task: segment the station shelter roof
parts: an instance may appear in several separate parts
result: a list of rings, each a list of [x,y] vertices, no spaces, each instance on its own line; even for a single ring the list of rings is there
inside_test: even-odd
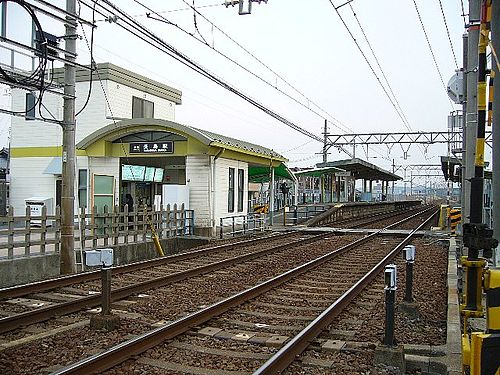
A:
[[[100,128],[83,139],[77,145],[77,149],[89,156],[122,156],[124,147],[113,147],[112,144],[142,141],[154,141],[158,139],[168,139],[178,141],[185,141],[189,143],[182,152],[198,154],[202,153],[236,159],[248,162],[249,168],[249,181],[269,181],[271,166],[275,171],[275,176],[291,179],[295,178],[284,163],[288,161],[285,157],[268,148],[248,142],[194,127],[167,120],[146,118],[135,118],[116,122]],[[108,146],[99,147],[101,143],[107,143]]]
[[[358,158],[352,158],[354,159],[349,159],[316,164],[316,166],[320,168],[329,167],[334,167],[339,168],[343,170],[351,172],[351,174],[355,179],[376,180],[389,181],[393,181],[402,180],[402,177],[381,168],[373,164]]]
[[[333,174],[337,172],[345,172],[345,170],[340,168],[334,167],[320,167],[322,168],[314,167],[316,168],[311,168],[302,170],[298,170],[293,172],[295,176],[300,177],[298,176],[320,177],[324,175],[331,174]]]

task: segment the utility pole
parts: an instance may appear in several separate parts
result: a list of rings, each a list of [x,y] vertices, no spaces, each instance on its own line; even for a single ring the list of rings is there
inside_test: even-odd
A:
[[[75,77],[76,69],[74,64],[76,52],[76,36],[77,32],[75,19],[67,16],[65,26],[65,48],[67,52],[65,56],[68,62],[64,66],[64,90],[63,121],[62,171],[61,223],[61,244],[60,273],[66,274],[75,272],[74,235],[74,210],[75,154]],[[76,0],[66,0],[66,11],[70,14],[76,16]]]
[[[465,156],[463,161],[465,164],[465,178],[463,187],[465,200],[464,205],[465,210],[462,215],[463,222],[470,222],[470,215],[471,203],[470,199],[471,187],[471,180],[474,176],[475,172],[475,154],[477,131],[477,83],[478,75],[477,71],[478,63],[478,49],[480,21],[480,0],[469,0],[469,7],[468,43],[467,54],[467,68],[465,72],[467,84],[466,111],[464,114],[465,118]]]
[[[395,200],[394,195],[394,181],[392,181],[392,198],[393,202]],[[392,162],[392,172],[394,175],[395,171],[395,159],[393,159]]]
[[[323,154],[323,163],[327,163],[327,139],[328,141],[327,134],[328,131],[327,126],[327,121],[325,118],[324,123],[324,137]]]
[[[462,153],[460,169],[461,169],[461,179],[460,200],[462,216],[465,217],[465,203],[466,199],[465,184],[466,186],[465,167],[466,133],[467,93],[467,73],[468,67],[467,63],[468,55],[468,32],[463,33],[463,93],[462,116]]]
[[[492,66],[495,73],[494,88],[496,91],[494,98],[493,107],[492,146],[493,150],[492,155],[493,170],[498,170],[493,175],[492,186],[493,208],[493,238],[500,238],[500,173],[498,172],[500,169],[500,89],[500,68],[499,70],[500,58],[500,5],[499,1],[492,1],[492,8],[491,31],[491,40],[493,48],[496,52],[496,58],[492,55]],[[494,265],[500,267],[500,249],[497,247],[493,254]]]

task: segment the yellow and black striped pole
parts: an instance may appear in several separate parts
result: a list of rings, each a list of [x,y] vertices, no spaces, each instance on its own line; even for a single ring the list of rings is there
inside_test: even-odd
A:
[[[461,208],[454,208],[450,210],[450,223],[451,235],[454,236],[456,235],[456,229],[458,225],[461,221]]]
[[[494,84],[495,72],[496,71],[492,70],[489,73],[489,82],[488,103],[488,117],[487,122],[488,128],[492,126],[493,109],[494,91]]]

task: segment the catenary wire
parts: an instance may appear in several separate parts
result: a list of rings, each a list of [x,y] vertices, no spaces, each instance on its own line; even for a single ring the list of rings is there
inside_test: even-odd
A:
[[[438,73],[441,82],[443,86],[444,90],[452,108],[454,109],[453,103],[451,101],[447,94],[447,88],[437,62],[432,46],[428,37],[428,35],[420,13],[416,0],[413,0],[413,1],[418,18],[428,46],[430,52],[436,69]]]
[[[385,73],[373,48],[371,43],[368,38],[364,29],[362,26],[360,21],[351,3],[349,3],[349,6],[366,42],[374,58],[377,65],[392,96],[403,118],[407,125],[408,129],[412,131],[412,129],[404,112],[401,107],[399,102],[389,82]]]
[[[442,3],[442,0],[439,0],[439,3],[441,11],[444,24],[446,29],[447,35],[449,42],[450,46],[453,56],[455,64],[457,71],[459,68],[459,67],[458,63],[453,44],[451,38],[450,33],[447,22],[444,10]]]
[[[148,17],[154,20],[164,22],[170,25],[175,27],[184,33],[192,37],[199,42],[205,45],[211,49],[215,52],[257,79],[276,90],[297,104],[301,106],[320,117],[324,118],[323,114],[311,108],[276,86],[256,73],[252,71],[235,60],[226,54],[214,47],[209,45],[205,40],[201,40],[195,37],[194,35],[178,25],[174,23],[162,16],[152,9],[148,7],[139,1],[135,0],[134,1],[162,19],[153,18],[150,14]],[[339,125],[333,124],[341,130],[346,131],[350,129],[346,127],[347,130],[341,129]]]
[[[246,101],[289,127],[317,141],[322,142],[322,138],[295,124],[281,115],[268,108],[261,103],[245,94],[235,87],[226,82],[222,79],[209,71],[191,59],[157,36],[144,26],[131,17],[125,12],[108,0],[104,0],[100,2],[96,0],[91,0],[107,11],[110,12],[102,3],[104,3],[114,11],[120,13],[122,17],[117,20],[117,24],[127,31],[145,41],[152,46],[162,51],[183,64],[221,86],[227,90],[239,96]],[[132,29],[126,27],[119,23],[122,21],[126,22]]]
[[[192,7],[194,12],[195,12],[199,15],[214,28],[239,48],[256,61],[298,94],[309,103],[313,105],[322,112],[326,115],[333,121],[338,124],[333,123],[331,124],[343,131],[353,131],[349,127],[345,125],[339,120],[312,100],[298,89],[281,75],[278,73],[267,64],[241,44],[232,37],[204,15],[196,8]],[[190,6],[186,0],[181,0],[188,6]],[[341,126],[346,129],[340,129]],[[274,85],[273,87],[277,89]]]
[[[344,20],[337,7],[334,5],[332,0],[328,0],[339,17],[342,23],[348,32],[351,38],[360,52],[380,86],[396,112],[400,118],[406,128],[410,131],[411,130],[406,123],[402,115],[399,111],[395,103],[389,94],[387,90],[378,76],[369,60],[351,31]]]

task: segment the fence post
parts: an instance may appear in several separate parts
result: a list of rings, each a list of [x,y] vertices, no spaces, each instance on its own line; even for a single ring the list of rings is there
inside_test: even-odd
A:
[[[30,228],[31,222],[31,210],[30,206],[26,206],[25,215],[25,219],[24,217],[25,223],[25,233],[24,237],[25,247],[25,256],[28,257],[30,256],[30,242],[31,226]]]
[[[12,206],[9,206],[7,215],[8,219],[8,258],[11,259],[14,257],[14,210]]]
[[[106,204],[103,209],[103,216],[104,214],[103,221],[103,228],[104,242],[104,246],[107,247],[108,245],[109,230],[108,229],[109,224],[108,215],[108,207]]]
[[[170,237],[170,204],[167,204],[166,213],[166,224],[165,222],[166,228],[166,233],[167,237]]]
[[[60,206],[56,206],[55,219],[55,235],[54,233],[55,239],[55,253],[59,253],[60,247],[60,223],[61,217]]]
[[[186,214],[183,203],[182,205],[181,203],[180,220],[181,218],[181,229],[180,233],[183,237],[186,233]]]
[[[97,246],[97,222],[97,207],[94,205],[92,209],[92,221],[93,225],[92,236],[92,244],[93,248],[96,248]]]
[[[155,213],[156,227],[157,234],[160,240],[161,239],[163,238],[162,217],[163,209],[163,204],[161,204],[158,211]]]
[[[124,225],[124,243],[127,244],[129,243],[129,207],[127,203],[124,207],[123,219]]]
[[[177,204],[175,203],[173,207],[173,211],[174,213],[173,217],[174,223],[174,236],[177,236],[178,228],[178,213]]]
[[[135,204],[134,206],[133,217],[133,242],[136,243],[137,243],[138,230],[138,221],[139,215],[138,213],[139,209],[139,205]]]
[[[120,220],[120,209],[118,205],[114,205],[113,207],[112,218],[112,222],[113,226],[112,229],[113,243],[114,245],[118,245],[119,238]]]
[[[42,206],[41,224],[40,241],[40,252],[41,254],[45,254],[46,250],[46,245],[47,225],[47,208],[44,204],[44,206]]]
[[[220,219],[220,239],[224,238],[223,237],[223,221],[221,217]]]
[[[144,205],[144,208],[142,212],[142,222],[141,220],[142,226],[142,241],[145,242],[146,242],[146,236],[148,223],[149,215],[148,209],[147,205]]]

